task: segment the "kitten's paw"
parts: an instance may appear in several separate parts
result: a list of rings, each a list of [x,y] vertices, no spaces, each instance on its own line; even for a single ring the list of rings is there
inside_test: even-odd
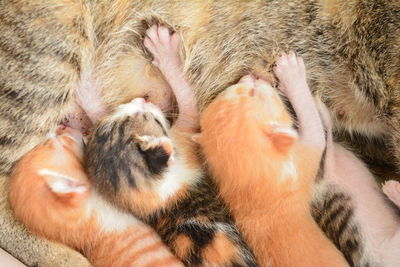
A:
[[[382,189],[385,195],[395,204],[399,207],[400,207],[400,183],[396,181],[392,180],[388,180],[390,181],[387,181],[383,184]]]
[[[306,84],[306,75],[304,62],[302,58],[295,55],[295,54],[292,50],[289,54],[281,53],[276,61],[276,65],[274,68],[274,72],[279,80],[279,88],[286,94],[290,94],[294,87],[298,87],[298,85],[302,85]]]
[[[160,25],[154,25],[146,31],[146,36],[144,40],[144,44],[147,49],[152,53],[154,59],[152,63],[159,68],[161,72],[165,75],[165,74],[180,68],[182,67],[182,63],[180,55],[180,38],[178,32],[171,33],[167,27]]]

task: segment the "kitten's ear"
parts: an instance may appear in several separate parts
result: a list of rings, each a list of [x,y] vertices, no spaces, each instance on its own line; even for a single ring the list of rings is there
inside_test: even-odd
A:
[[[173,145],[171,139],[165,136],[159,137],[149,136],[145,135],[143,136],[135,136],[135,139],[139,141],[140,146],[141,150],[146,150],[160,146],[164,149],[167,154],[171,155],[173,152]]]
[[[139,148],[151,172],[157,174],[161,173],[161,171],[173,163],[174,159],[174,148],[171,139],[167,137],[137,136],[136,139],[139,140]]]
[[[44,176],[47,184],[52,192],[56,195],[61,197],[70,195],[71,194],[83,194],[88,191],[88,185],[79,181],[74,178],[58,172],[46,169],[42,169],[37,172],[41,175]]]
[[[292,147],[294,145],[298,138],[298,136],[297,132],[293,129],[289,127],[272,124],[266,124],[264,128],[263,126],[263,131],[271,141],[277,150],[283,153],[287,153]]]

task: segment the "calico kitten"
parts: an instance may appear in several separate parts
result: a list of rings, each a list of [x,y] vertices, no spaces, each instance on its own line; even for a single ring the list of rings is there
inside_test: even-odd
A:
[[[83,152],[82,147],[82,135],[78,131],[68,128],[58,130],[58,135],[52,137],[44,143],[39,145],[25,156],[17,165],[9,181],[9,199],[16,217],[22,222],[33,232],[48,239],[66,244],[82,252],[94,266],[136,266],[184,266],[171,253],[152,229],[131,215],[118,210],[102,199],[90,185],[83,168],[82,163]]]
[[[180,45],[178,33],[170,34],[167,28],[162,26],[154,26],[149,29],[145,44],[155,57],[154,61],[170,84],[178,103],[179,115],[171,129],[160,109],[142,98],[136,98],[130,103],[121,106],[112,114],[100,122],[89,139],[85,156],[87,171],[97,191],[118,207],[132,212],[155,229],[164,241],[187,266],[257,266],[253,255],[240,234],[225,204],[218,196],[216,187],[210,178],[202,169],[198,160],[197,145],[190,139],[197,126],[197,110],[192,89],[183,78],[182,67],[179,54]]]
[[[400,160],[400,130],[398,109],[400,81],[399,47],[400,39],[400,6],[398,1],[333,0],[317,1],[302,0],[284,1],[172,1],[168,0],[150,1],[126,0],[104,1],[49,1],[5,0],[0,2],[0,86],[0,177],[3,184],[17,160],[43,140],[50,129],[56,126],[65,115],[74,95],[74,88],[91,75],[97,80],[108,107],[112,108],[136,96],[143,96],[141,89],[157,89],[149,91],[164,100],[163,82],[151,83],[152,79],[158,81],[143,55],[141,34],[142,20],[151,16],[156,17],[181,30],[184,37],[186,50],[186,75],[193,84],[200,103],[204,107],[220,92],[250,70],[267,69],[274,59],[274,47],[290,47],[306,58],[310,74],[308,78],[313,91],[321,95],[333,112],[336,127],[351,132],[358,132],[365,136],[374,136],[394,149]],[[49,243],[39,244],[35,238],[27,236],[25,231],[12,219],[7,208],[2,208],[2,217],[0,221],[0,245],[27,263],[51,266],[75,257],[63,250],[48,249]],[[373,150],[366,149],[374,160],[384,161],[376,155],[391,155],[386,146],[380,145]],[[393,157],[387,156],[383,160],[394,161]],[[0,201],[1,207],[6,207],[6,201]]]
[[[120,106],[115,113],[109,116],[100,122],[89,139],[85,156],[85,163],[89,176],[98,192],[115,205],[121,208],[132,212],[141,219],[152,226],[159,234],[163,240],[182,261],[188,266],[256,266],[252,253],[244,242],[231,217],[223,201],[218,197],[215,186],[209,178],[202,170],[200,165],[196,160],[195,148],[189,135],[171,131],[172,140],[169,136],[170,131],[167,122],[159,109],[151,103],[146,103],[144,99],[135,99],[130,103]]]
[[[288,266],[348,266],[346,260],[318,227],[311,216],[311,211],[309,206],[313,181],[316,176],[325,144],[322,125],[306,82],[304,63],[291,52],[289,55],[282,54],[278,60],[275,72],[280,81],[280,85],[293,107],[299,120],[299,134],[292,127],[292,120],[277,92],[265,81],[248,76],[243,77],[239,83],[228,88],[207,107],[201,117],[201,134],[198,139],[203,149],[205,157],[220,189],[221,194],[232,210],[239,228],[243,233],[261,265],[265,266],[269,263],[273,266],[283,267]]]

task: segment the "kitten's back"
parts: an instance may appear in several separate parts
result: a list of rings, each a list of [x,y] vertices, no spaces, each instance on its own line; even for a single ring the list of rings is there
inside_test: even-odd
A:
[[[40,145],[21,159],[11,177],[9,185],[10,192],[9,197],[11,205],[17,218],[23,222],[30,230],[46,238],[63,243],[81,251],[94,266],[182,266],[182,264],[172,255],[154,231],[131,215],[118,210],[105,201],[91,188],[82,166],[82,144],[72,136],[64,133],[49,140],[45,143]]]
[[[254,251],[258,260],[263,267],[269,264],[273,266],[347,266],[344,259],[315,223],[310,215],[309,207],[312,181],[318,170],[319,158],[315,150],[297,142],[297,134],[292,128],[292,121],[276,91],[262,82],[248,83],[244,82],[229,88],[204,111],[201,121],[202,131],[199,139],[208,163],[220,188],[221,194],[230,206],[240,229]]]

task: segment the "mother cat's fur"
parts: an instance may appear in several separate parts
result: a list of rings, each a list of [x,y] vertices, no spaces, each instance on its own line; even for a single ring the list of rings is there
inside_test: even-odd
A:
[[[274,59],[276,49],[289,47],[306,59],[310,88],[320,95],[332,112],[336,128],[377,138],[378,143],[386,143],[392,148],[397,159],[394,163],[399,167],[400,149],[395,146],[400,140],[400,1],[366,1],[361,0],[343,1],[336,0],[256,1],[170,1],[166,0],[144,1],[135,0],[99,1],[69,0],[49,1],[5,0],[0,2],[0,170],[3,182],[17,160],[34,146],[44,139],[45,135],[69,112],[73,105],[74,89],[78,86],[99,86],[102,90],[105,101],[109,109],[136,96],[150,95],[155,102],[163,97],[162,93],[167,86],[157,71],[150,66],[144,55],[142,41],[145,26],[142,19],[158,18],[182,32],[186,53],[187,77],[193,85],[202,108],[211,101],[215,95],[249,71],[254,71],[261,75],[267,75],[266,70]],[[78,258],[62,248],[49,250],[48,246],[29,237],[12,218],[3,195],[1,202],[2,214],[0,218],[0,246],[21,258],[27,264],[49,265],[52,260],[57,259],[64,265],[77,266]],[[381,147],[369,147],[367,157],[387,159]],[[16,238],[26,238],[17,246]],[[30,253],[35,249],[35,255]]]

